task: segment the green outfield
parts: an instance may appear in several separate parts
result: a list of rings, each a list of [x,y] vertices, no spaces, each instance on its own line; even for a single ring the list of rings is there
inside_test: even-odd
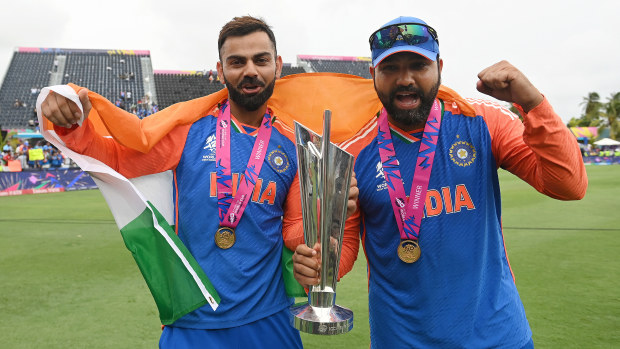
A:
[[[139,272],[124,244],[104,200],[97,190],[0,198],[0,348],[156,348],[161,330],[155,305]],[[575,202],[561,202],[547,198],[510,174],[501,171],[500,178],[503,193],[504,231],[509,257],[534,335],[536,348],[611,348],[620,346],[620,199],[620,166],[588,166],[589,188],[584,200]],[[355,324],[352,332],[344,335],[324,337],[301,335],[306,348],[368,348],[367,286],[364,255],[360,254],[354,270],[343,279],[337,290],[339,304],[355,311]]]

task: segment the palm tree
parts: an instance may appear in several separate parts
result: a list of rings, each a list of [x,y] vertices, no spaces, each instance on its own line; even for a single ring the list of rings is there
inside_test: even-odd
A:
[[[584,106],[584,113],[578,121],[578,125],[574,125],[577,126],[585,127],[592,126],[598,126],[600,122],[601,112],[603,105],[600,100],[600,95],[596,92],[590,92],[587,97],[584,97],[582,103],[580,104]]]
[[[600,97],[598,93],[596,92],[590,92],[587,97],[584,97],[582,102],[581,105],[584,105],[584,115],[599,111],[601,106]]]
[[[608,98],[607,102],[604,106],[607,125],[610,130],[610,138],[615,140],[620,130],[620,123],[618,119],[620,115],[620,92],[616,92],[611,94]]]

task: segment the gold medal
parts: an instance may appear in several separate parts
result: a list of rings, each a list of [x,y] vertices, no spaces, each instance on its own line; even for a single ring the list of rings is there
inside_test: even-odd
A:
[[[398,247],[397,253],[399,258],[406,263],[414,263],[420,258],[421,254],[421,250],[416,240],[402,240]]]
[[[233,246],[235,242],[236,238],[234,229],[229,227],[220,227],[215,234],[215,242],[218,247],[222,249],[227,249]]]

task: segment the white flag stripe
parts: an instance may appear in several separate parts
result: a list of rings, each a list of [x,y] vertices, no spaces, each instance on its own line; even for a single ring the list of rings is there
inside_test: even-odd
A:
[[[79,166],[93,176],[113,215],[119,228],[120,229],[139,216],[147,206],[152,215],[155,229],[163,236],[190,273],[204,297],[215,311],[218,306],[190,264],[162,227],[158,224],[155,215],[148,205],[146,199],[136,187],[126,178],[98,160],[75,152],[67,148],[55,132],[43,129],[42,132],[47,139],[62,152],[67,155]],[[43,88],[37,100],[37,113],[39,124],[44,125],[41,110],[41,104],[51,90],[75,102],[82,111],[82,106],[75,91],[66,85]],[[164,179],[166,175],[151,177],[156,180]],[[141,187],[148,187],[147,182],[139,181]],[[156,201],[160,201],[165,195],[157,198]],[[167,184],[171,187],[171,181]],[[169,217],[164,216],[167,221]],[[151,185],[151,188],[158,188]],[[168,214],[172,211],[168,209]],[[170,193],[170,202],[172,196]]]
[[[89,172],[95,181],[106,201],[120,230],[143,213],[147,206],[146,201],[140,197],[131,183],[127,180],[124,181],[116,178],[107,173],[97,172]]]
[[[163,216],[170,225],[174,225],[174,211],[173,188],[173,175],[171,170],[164,172],[130,179],[131,183],[135,186],[137,190],[143,194],[146,199],[156,207],[159,213],[163,215]]]

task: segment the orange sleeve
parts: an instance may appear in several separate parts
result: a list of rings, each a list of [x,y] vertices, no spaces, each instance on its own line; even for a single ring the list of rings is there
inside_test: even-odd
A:
[[[298,173],[296,174],[290,188],[284,205],[283,226],[283,237],[285,246],[294,252],[297,246],[304,243],[304,236],[302,214],[300,192]]]
[[[360,231],[360,215],[359,204],[357,210],[347,220],[345,224],[340,263],[338,277],[340,279],[350,271],[351,271],[358,255],[360,239],[359,237]]]
[[[346,220],[345,224],[340,264],[339,269],[339,279],[352,270],[354,264],[357,258],[359,250],[360,240],[361,211],[359,208],[359,200],[358,203],[358,209]],[[355,161],[361,150],[371,142],[377,134],[375,128],[376,122],[373,117],[355,136],[348,140],[339,144],[340,147],[354,156]]]
[[[576,139],[555,112],[545,97],[543,102],[526,114],[518,107],[524,116],[524,124],[516,116],[505,109],[486,105],[476,104],[477,112],[482,114],[487,124],[492,140],[492,149],[497,165],[516,175],[531,185],[540,192],[553,198],[564,200],[576,200],[584,197],[588,183],[584,163]]]
[[[55,131],[69,148],[79,153],[96,159],[104,163],[127,178],[132,178],[164,171],[175,168],[179,161],[183,150],[185,141],[191,125],[185,125],[176,127],[153,146],[149,152],[145,153],[126,147],[107,137],[103,137],[96,132],[90,120],[86,119],[80,128],[76,125],[70,129],[54,126]]]

